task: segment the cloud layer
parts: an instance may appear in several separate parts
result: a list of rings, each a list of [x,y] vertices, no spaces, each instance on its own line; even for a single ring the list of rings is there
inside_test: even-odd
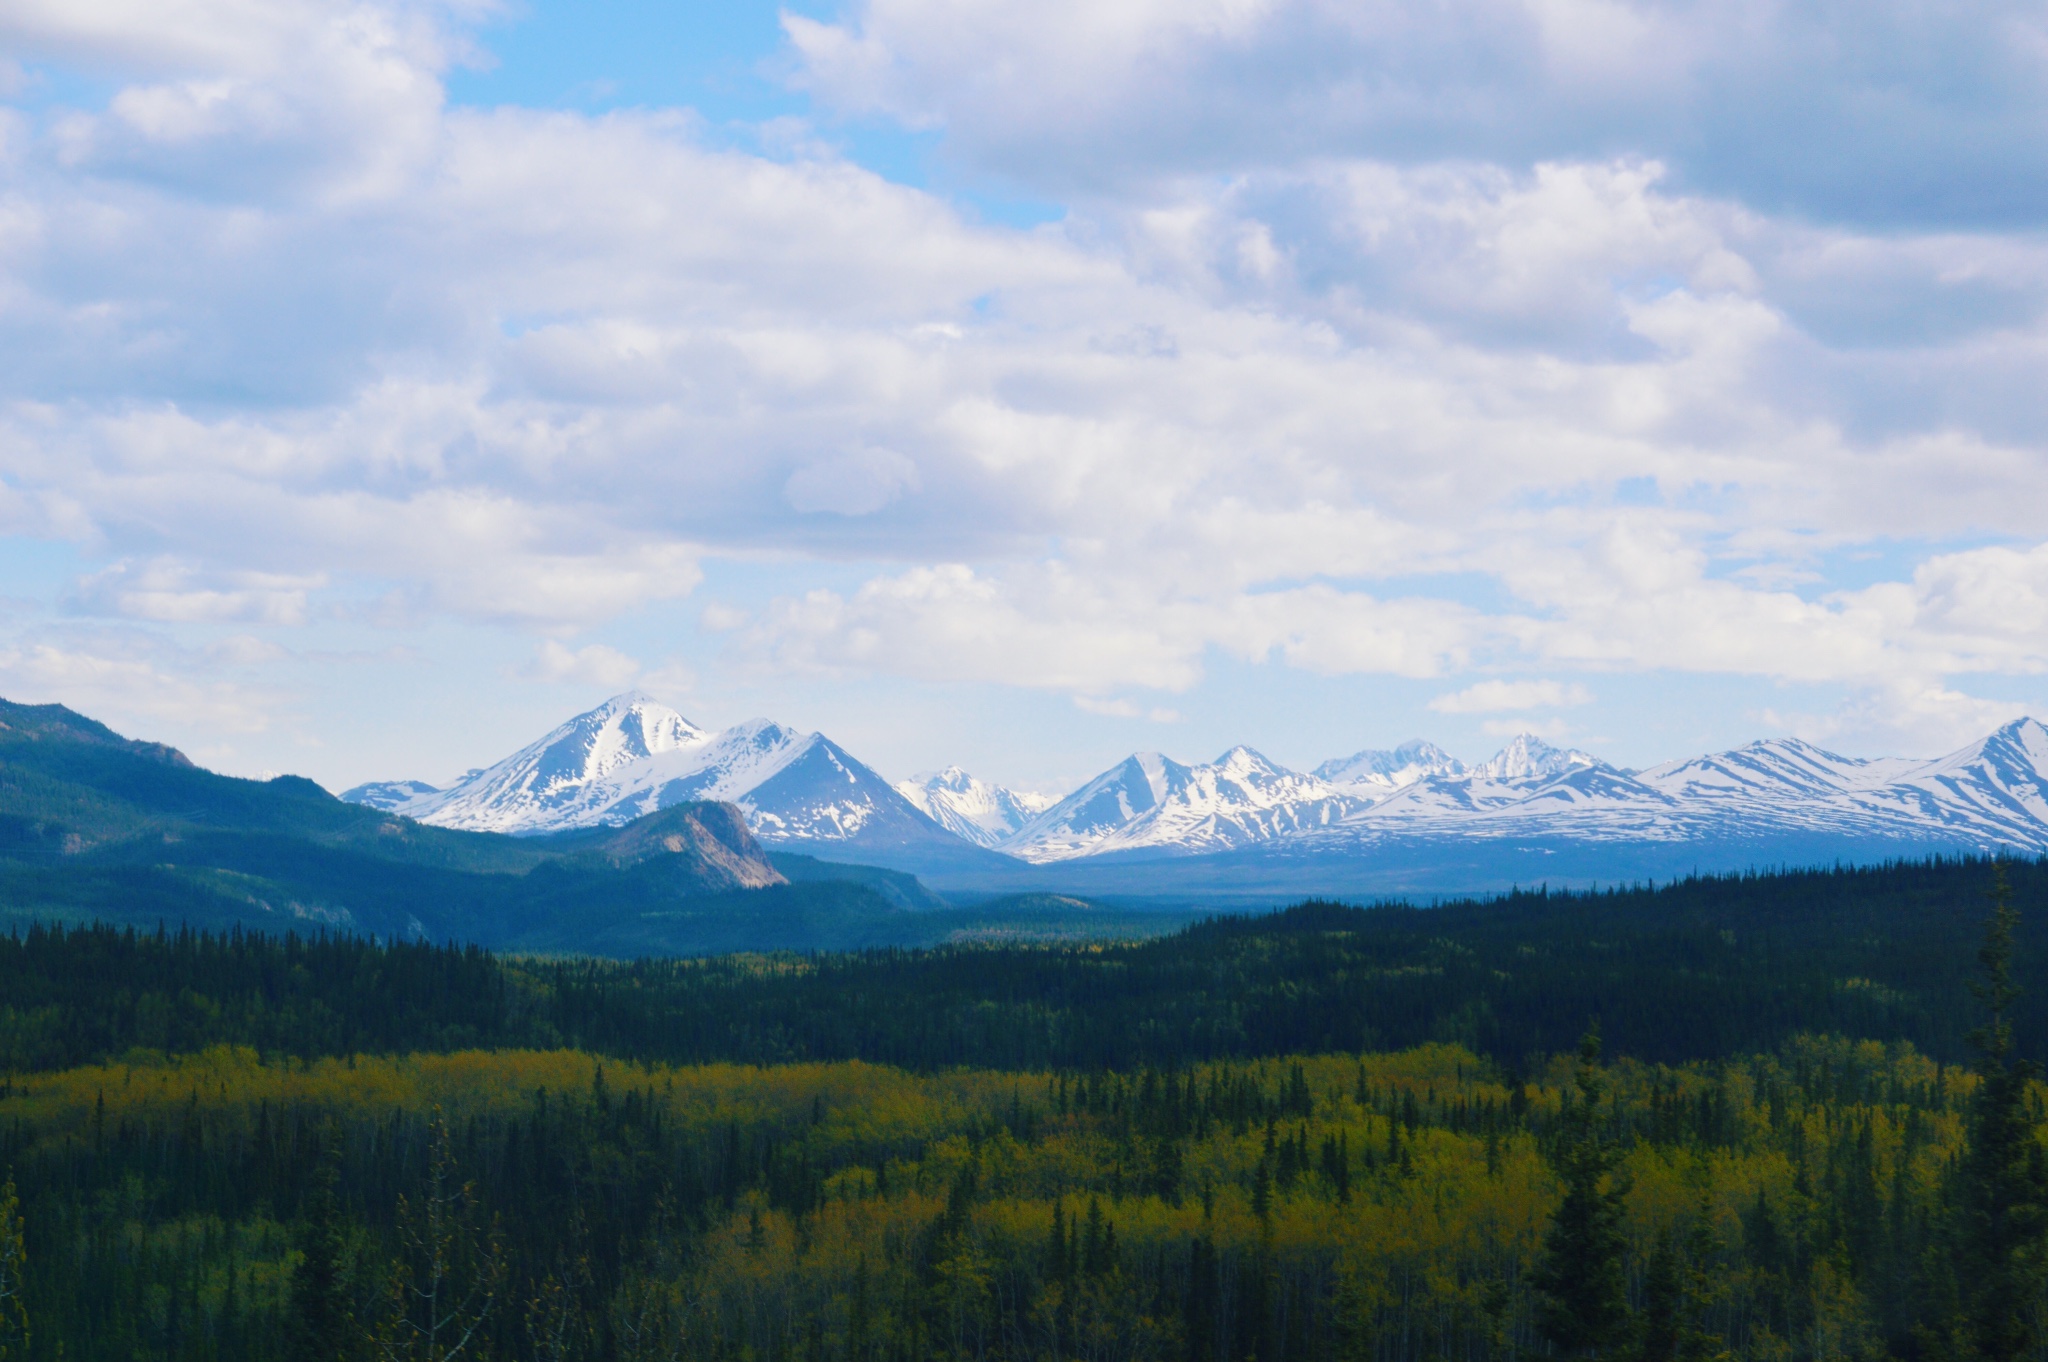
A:
[[[0,18],[0,48],[29,68],[111,72],[115,92],[95,106],[22,101],[0,115],[0,529],[75,542],[99,564],[66,592],[63,608],[96,619],[289,629],[324,619],[477,621],[548,633],[526,676],[603,685],[639,672],[624,652],[557,641],[629,609],[697,592],[710,561],[858,564],[867,580],[716,613],[735,665],[794,675],[866,672],[1066,691],[1103,713],[1153,713],[1117,691],[1186,692],[1219,654],[1339,674],[1413,678],[1682,670],[1851,686],[1863,729],[1925,746],[1985,722],[1963,678],[2048,668],[2048,468],[2044,468],[2043,30],[2035,9],[1645,5],[1464,0],[1433,8],[1230,0],[1179,6],[870,0],[839,25],[786,18],[797,81],[833,107],[939,128],[954,163],[1067,203],[1061,222],[1026,230],[991,224],[813,145],[780,157],[716,147],[686,110],[586,114],[449,106],[442,86],[478,15],[458,6],[193,0],[171,6],[24,4]],[[1458,687],[1439,707],[1470,714],[1577,703],[1583,682],[1500,679]],[[0,668],[52,677],[73,664],[29,650],[0,655]],[[1875,578],[1841,564],[1880,551],[1896,568]],[[183,691],[196,713],[226,701],[195,679]]]

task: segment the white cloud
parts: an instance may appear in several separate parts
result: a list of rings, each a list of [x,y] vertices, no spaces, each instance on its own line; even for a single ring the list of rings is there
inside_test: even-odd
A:
[[[1583,684],[1533,679],[1529,680],[1493,680],[1483,681],[1461,690],[1439,696],[1429,702],[1428,709],[1443,714],[1470,714],[1577,706],[1590,703],[1593,697]]]
[[[77,582],[71,594],[71,607],[83,613],[176,623],[231,622],[289,626],[306,623],[308,593],[325,583],[320,575],[298,576],[256,572],[229,572],[209,574],[192,563],[162,557],[144,561],[122,560]]]
[[[1056,563],[1018,570],[1004,579],[978,573],[966,565],[947,565],[871,580],[850,596],[822,590],[780,600],[740,636],[744,654],[773,667],[826,673],[882,671],[937,680],[985,682],[1096,694],[1127,684],[1181,692],[1201,679],[1205,654],[1216,648],[1254,662],[1275,658],[1324,673],[1369,672],[1431,677],[1462,661],[1483,624],[1468,611],[1437,601],[1378,601],[1368,595],[1316,586],[1255,594],[1157,595],[1103,581]]]
[[[553,683],[568,682],[609,687],[621,687],[634,680],[642,671],[640,664],[625,653],[605,645],[593,644],[573,650],[556,640],[548,639],[541,643],[520,673],[526,679]]]
[[[148,735],[165,724],[204,731],[249,734],[269,729],[282,698],[267,688],[206,677],[205,671],[138,638],[117,636],[71,641],[25,641],[0,647],[0,691],[20,703],[61,703],[127,732]]]
[[[810,676],[868,672],[1102,695],[1194,688],[1216,655],[1340,675],[1682,669],[1874,688],[1908,674],[1949,695],[1962,675],[2048,670],[2048,481],[2040,473],[2048,243],[1993,221],[1866,231],[1719,173],[1714,148],[1573,138],[1648,111],[1652,133],[1756,66],[1710,13],[1680,6],[1462,0],[1444,13],[1287,0],[1091,6],[868,0],[840,24],[787,20],[812,89],[934,127],[973,164],[1036,173],[1085,142],[1064,222],[1023,231],[985,224],[791,136],[778,160],[710,148],[687,113],[483,111],[446,105],[439,78],[463,48],[463,8],[286,0],[187,0],[157,8],[34,2],[0,16],[10,60],[93,62],[120,86],[102,107],[11,117],[0,131],[0,529],[68,540],[96,564],[71,593],[77,610],[180,627],[475,621],[562,633],[693,592],[709,560],[858,565],[856,583],[701,613],[748,665]],[[1879,544],[1900,564],[1875,584],[1833,585],[1829,556]],[[598,679],[631,661],[550,643],[534,666]],[[1761,16],[1773,61],[1811,47],[1807,21],[1775,9]],[[1999,86],[1983,117],[2000,128],[2036,86]],[[1918,73],[1904,84],[1924,112],[1940,103]],[[2023,169],[2038,129],[1998,152]],[[1906,11],[1883,5],[1870,23],[1896,34]]]
[[[1815,743],[1844,743],[1863,749],[1926,757],[1944,755],[2017,718],[2042,715],[2038,706],[1969,696],[1927,676],[1900,675],[1861,690],[1834,711],[1823,714],[1785,714],[1767,710],[1762,717],[1769,723]]]
[[[800,467],[785,482],[784,495],[793,509],[801,513],[829,512],[847,516],[864,516],[879,510],[920,485],[915,465],[901,455],[889,450],[869,449],[844,452]]]
[[[1689,182],[1825,220],[2039,222],[2048,196],[2012,187],[2015,176],[2037,178],[2048,156],[2043,120],[2048,23],[2023,0],[1938,10],[1904,0],[1853,5],[1702,5],[1680,0],[1455,0],[1422,8],[1387,0],[1218,0],[1180,4],[1071,0],[860,0],[836,23],[784,16],[802,87],[848,111],[884,114],[913,127],[944,127],[952,154],[1047,193],[1146,194],[1173,175],[1232,173],[1329,157],[1375,156],[1396,162],[1506,163],[1595,158],[1619,143],[1678,164]]]

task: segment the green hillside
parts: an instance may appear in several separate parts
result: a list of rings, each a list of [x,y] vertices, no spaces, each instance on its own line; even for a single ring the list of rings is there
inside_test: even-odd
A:
[[[941,904],[907,876],[807,862],[786,882],[724,805],[685,805],[662,810],[623,829],[596,829],[550,838],[519,838],[436,828],[339,800],[303,777],[247,781],[199,769],[171,747],[129,740],[61,706],[27,706],[0,701],[0,923],[54,922],[351,932],[381,937],[468,941],[515,949],[626,955],[709,952],[774,945],[856,947],[915,939],[906,916]]]

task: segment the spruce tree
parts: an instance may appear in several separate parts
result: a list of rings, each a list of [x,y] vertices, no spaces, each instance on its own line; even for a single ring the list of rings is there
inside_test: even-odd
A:
[[[1566,1191],[1552,1221],[1532,1283],[1539,1294],[1537,1323],[1542,1336],[1569,1357],[1600,1358],[1623,1340],[1630,1326],[1624,1266],[1625,1243],[1620,1227],[1624,1189],[1612,1175],[1620,1154],[1600,1125],[1605,1083],[1599,1060],[1600,1045],[1597,1025],[1582,1040],[1575,1075],[1576,1097],[1564,1111],[1550,1159]]]
[[[1960,1170],[1958,1208],[1968,1344],[1982,1362],[2007,1362],[2028,1352],[2035,1340],[2031,1309],[2048,1277],[2048,1169],[2034,1121],[2027,1110],[2027,1086],[2037,1071],[2032,1064],[2015,1058],[2010,1011],[2019,991],[2012,977],[2013,940],[2018,918],[2003,861],[1995,867],[1991,913],[1978,956],[1983,976],[1973,990],[1989,1011],[1985,1022],[1970,1034],[1981,1082],[1968,1115],[1969,1145]]]
[[[317,1170],[300,1240],[302,1257],[291,1278],[289,1353],[290,1362],[333,1362],[353,1356],[355,1331],[343,1276],[343,1228],[336,1193],[338,1170],[333,1134],[329,1132]]]
[[[1659,1236],[1646,1270],[1643,1288],[1643,1309],[1639,1323],[1637,1357],[1640,1362],[1678,1362],[1685,1294],[1678,1255],[1667,1233]]]
[[[4,1185],[0,1185],[0,1362],[14,1362],[27,1356],[31,1335],[25,1297],[26,1237],[15,1183],[11,1172]]]

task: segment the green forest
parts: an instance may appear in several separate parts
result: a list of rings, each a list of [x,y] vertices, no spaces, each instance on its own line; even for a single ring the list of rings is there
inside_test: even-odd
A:
[[[0,939],[0,1357],[15,1359],[735,1359],[876,1362],[933,1358],[1327,1360],[2005,1358],[2040,1355],[2048,1296],[2048,1090],[2028,1061],[2048,1050],[2040,977],[2048,867],[1951,861],[1411,908],[1307,904],[1267,917],[1215,919],[1148,941],[605,961],[498,956],[475,947],[131,927],[38,927]]]

